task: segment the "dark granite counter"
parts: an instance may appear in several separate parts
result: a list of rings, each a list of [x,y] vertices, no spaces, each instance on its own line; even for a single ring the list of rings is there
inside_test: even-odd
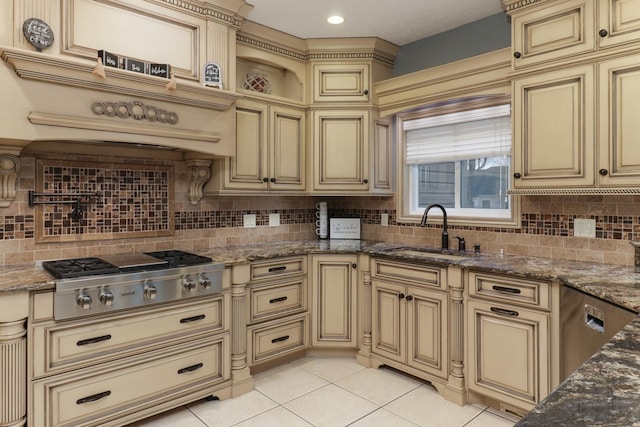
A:
[[[448,252],[452,255],[462,255],[455,259],[444,259],[428,253],[434,248],[412,248],[427,251],[423,253],[400,253],[394,250],[407,246],[392,243],[351,240],[311,240],[267,243],[253,246],[215,248],[199,252],[227,265],[247,263],[254,260],[319,253],[347,254],[362,253],[413,262],[428,262],[440,265],[454,265],[483,271],[516,275],[527,278],[554,280],[640,313],[640,274],[635,268],[611,265],[505,255]],[[516,425],[520,426],[640,426],[640,325],[640,317],[625,328]],[[30,265],[0,267],[0,293],[23,292],[41,289],[53,289],[55,285],[52,277],[46,272]]]
[[[636,318],[606,344],[538,405],[515,425],[519,427],[564,426],[574,427],[579,426],[640,426],[640,318]]]

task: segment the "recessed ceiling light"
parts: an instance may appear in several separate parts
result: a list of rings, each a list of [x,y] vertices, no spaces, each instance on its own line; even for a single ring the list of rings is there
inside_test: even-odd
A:
[[[331,24],[340,24],[344,22],[344,18],[342,16],[336,15],[334,15],[327,18],[327,22],[328,22]]]

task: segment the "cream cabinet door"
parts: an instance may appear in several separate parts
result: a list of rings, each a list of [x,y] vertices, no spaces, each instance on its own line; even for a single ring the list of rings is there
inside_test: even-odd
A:
[[[318,64],[314,65],[314,87],[313,102],[349,102],[358,101],[365,102],[369,100],[369,64],[359,63],[346,63],[342,64]]]
[[[402,303],[405,296],[406,288],[405,286],[395,284],[376,280],[372,280],[372,352],[402,363],[406,363],[405,359],[406,331],[406,304]]]
[[[532,65],[564,60],[569,57],[595,49],[596,31],[594,26],[595,20],[595,5],[593,0],[569,0],[545,4],[534,10],[526,10],[520,14],[514,14],[512,18],[512,48],[514,57],[513,64],[515,69]]]
[[[237,121],[236,134],[237,142],[235,156],[225,159],[224,189],[253,190],[305,190],[305,164],[304,111],[247,100],[243,100],[236,105],[236,117]]]
[[[448,375],[448,294],[429,291],[416,287],[408,287],[406,295],[404,299],[407,307],[407,326],[406,330],[407,344],[407,364],[422,371],[430,373],[446,379]]]
[[[357,348],[357,256],[345,255],[312,256],[312,320],[311,325],[312,347],[342,347]]]
[[[594,71],[592,65],[551,72],[538,76],[515,80],[514,85],[514,104],[513,109],[514,131],[514,189],[536,188],[579,187],[591,187],[595,185],[594,106]]]
[[[599,162],[599,180],[601,186],[640,186],[640,121],[638,117],[640,94],[640,55],[633,55],[601,63],[599,70]]]
[[[600,34],[599,43],[600,47],[608,47],[630,42],[637,41],[640,39],[640,0],[598,0],[598,5],[599,11],[598,15],[599,25],[598,29]]]
[[[275,190],[305,190],[304,172],[305,167],[304,111],[278,106],[271,106],[270,128],[269,188]]]
[[[266,104],[248,101],[238,101],[236,108],[236,151],[233,157],[226,158],[224,164],[225,169],[224,184],[225,189],[238,189],[261,190],[268,189],[268,147],[267,143],[268,131],[268,108]]]
[[[479,301],[468,300],[468,385],[469,389],[529,411],[549,393],[549,317],[548,313]]]
[[[393,140],[391,132],[391,124],[389,120],[376,120],[374,124],[373,153],[373,170],[372,174],[373,182],[372,188],[373,192],[391,194],[393,193]]]
[[[324,110],[313,112],[313,139],[314,151],[313,155],[314,179],[314,190],[345,190],[368,191],[369,149],[369,128],[370,124],[369,111],[364,110],[350,111],[331,111]]]

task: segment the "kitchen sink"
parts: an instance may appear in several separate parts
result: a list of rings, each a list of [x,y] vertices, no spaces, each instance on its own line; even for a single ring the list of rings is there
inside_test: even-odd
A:
[[[472,256],[471,254],[467,255],[468,254],[463,255],[436,251],[432,250],[410,249],[404,248],[395,249],[389,252],[392,254],[397,255],[404,255],[412,257],[426,258],[435,259],[458,260],[463,260],[468,258]]]

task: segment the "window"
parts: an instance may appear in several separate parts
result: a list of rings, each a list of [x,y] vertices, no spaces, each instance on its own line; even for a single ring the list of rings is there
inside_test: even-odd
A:
[[[516,225],[512,196],[507,193],[510,183],[511,148],[512,144],[510,106],[503,98],[500,103],[482,103],[471,109],[463,103],[457,103],[452,109],[450,104],[399,116],[400,141],[403,179],[400,194],[403,220],[420,218],[428,204],[438,203],[444,206],[453,222],[474,225],[480,223],[498,223],[502,225]]]

